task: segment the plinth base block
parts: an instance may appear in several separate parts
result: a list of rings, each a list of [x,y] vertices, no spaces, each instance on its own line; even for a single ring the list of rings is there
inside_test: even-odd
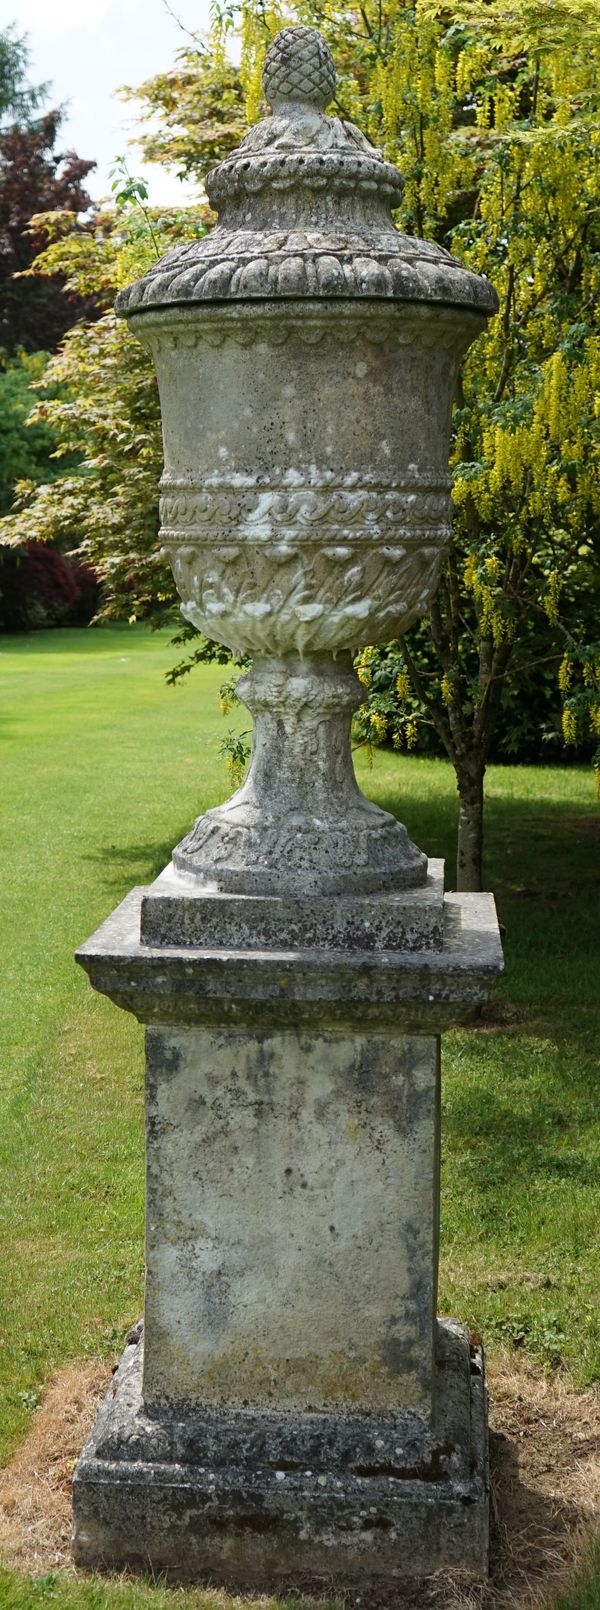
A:
[[[439,1322],[435,1413],[430,1423],[413,1414],[376,1414],[355,1410],[320,1413],[178,1405],[169,1410],[145,1409],[141,1395],[143,1342],[128,1346],[74,1476],[74,1555],[77,1565],[92,1569],[150,1569],[174,1580],[207,1581],[229,1587],[268,1590],[284,1583],[314,1585],[391,1584],[430,1578],[445,1570],[479,1580],[487,1574],[489,1501],[486,1393],[482,1350],[470,1345],[467,1329],[456,1321]]]
[[[179,876],[171,864],[142,895],[140,926],[141,945],[152,946],[218,948],[257,951],[298,949],[361,952],[442,950],[444,931],[444,861],[429,860],[426,881],[414,889],[368,895],[271,897],[228,894],[194,884],[193,879]]]

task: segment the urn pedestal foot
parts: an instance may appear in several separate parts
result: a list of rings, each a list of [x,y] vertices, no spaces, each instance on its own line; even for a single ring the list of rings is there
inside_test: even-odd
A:
[[[128,1346],[76,1471],[74,1482],[74,1556],[77,1564],[92,1569],[149,1569],[173,1580],[213,1581],[235,1590],[241,1587],[270,1591],[289,1584],[312,1588],[355,1585],[376,1605],[378,1587],[431,1578],[442,1571],[478,1580],[487,1573],[489,1499],[486,1396],[483,1355],[457,1321],[438,1322],[433,1419],[400,1410],[321,1413],[181,1405],[149,1409],[142,1398],[142,1342]]]
[[[366,697],[348,653],[296,655],[257,660],[251,671],[240,678],[236,691],[255,717],[250,768],[244,784],[225,804],[207,811],[173,852],[173,868],[197,887],[248,896],[297,897],[374,894],[422,887],[427,876],[427,858],[412,842],[403,824],[368,800],[359,789],[353,769],[350,738],[352,713]]]

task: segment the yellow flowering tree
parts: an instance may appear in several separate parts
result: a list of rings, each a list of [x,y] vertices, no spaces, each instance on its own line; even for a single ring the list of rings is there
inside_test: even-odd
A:
[[[404,198],[396,219],[403,229],[439,240],[467,266],[491,278],[500,297],[500,312],[467,356],[456,401],[453,450],[454,537],[442,581],[427,622],[385,651],[369,649],[359,657],[359,673],[371,696],[361,724],[363,737],[413,747],[423,721],[431,724],[455,766],[459,798],[457,887],[481,888],[485,768],[506,691],[514,691],[540,622],[543,656],[561,664],[565,742],[600,733],[597,650],[586,639],[598,600],[600,418],[600,13],[593,0],[514,0],[457,6],[367,0],[355,7],[304,0],[290,9],[293,20],[317,24],[326,35],[342,68],[337,110],[357,121],[404,174]],[[258,114],[259,63],[283,15],[250,0],[242,8],[242,72],[250,117]]]

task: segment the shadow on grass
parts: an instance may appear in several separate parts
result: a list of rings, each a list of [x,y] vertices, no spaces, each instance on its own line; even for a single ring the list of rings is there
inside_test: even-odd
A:
[[[456,840],[458,808],[453,797],[425,799],[411,792],[406,786],[401,794],[373,790],[373,795],[378,806],[405,823],[411,836],[430,858],[444,858],[447,864],[446,873],[448,886],[453,887],[454,866],[456,855]]]
[[[570,895],[581,885],[588,893],[595,887],[600,890],[600,858],[593,853],[600,844],[600,813],[590,792],[590,810],[581,809],[568,800],[549,800],[542,796],[538,803],[530,797],[490,797],[485,807],[484,883],[495,890],[511,892],[517,883],[519,893],[539,894],[551,900],[555,894]],[[405,822],[411,834],[430,856],[443,856],[447,862],[447,885],[453,887],[453,879],[458,813],[457,801],[451,796],[426,799],[407,789],[401,794],[376,791],[377,805]]]
[[[556,1431],[553,1440],[544,1436],[544,1428],[534,1423],[539,1452],[526,1450],[525,1460],[521,1438],[501,1431],[490,1432],[490,1465],[492,1489],[492,1519],[490,1545],[490,1588],[497,1593],[519,1596],[529,1599],[535,1589],[546,1595],[561,1586],[573,1560],[578,1557],[589,1523],[584,1504],[575,1497],[560,1497],[534,1486],[531,1478],[537,1475],[536,1464],[543,1468],[544,1457],[557,1460],[562,1451]],[[534,1469],[527,1470],[530,1461]]]
[[[541,1099],[540,1082],[533,1067],[528,1089],[520,1090],[517,1077],[512,1086],[507,1080],[501,1096],[494,1092],[491,1072],[487,1069],[478,1088],[454,1090],[450,1073],[444,1117],[445,1144],[455,1152],[454,1163],[482,1204],[498,1192],[512,1193],[543,1178],[551,1184],[571,1183],[586,1186],[600,1185],[600,1157],[586,1148],[585,1127],[594,1127],[597,1107],[583,1068],[579,1070],[579,1089],[573,1090],[573,1081],[554,1077],[544,1105]],[[522,1060],[526,1068],[530,1048],[524,1036]],[[494,1065],[497,1070],[500,1046],[494,1047]]]
[[[92,854],[85,855],[81,859],[101,869],[101,879],[103,887],[112,891],[120,890],[122,898],[136,884],[148,884],[154,881],[170,862],[173,849],[191,828],[189,817],[181,826],[178,832],[176,827],[169,838],[156,843],[137,843],[130,845],[100,847]]]

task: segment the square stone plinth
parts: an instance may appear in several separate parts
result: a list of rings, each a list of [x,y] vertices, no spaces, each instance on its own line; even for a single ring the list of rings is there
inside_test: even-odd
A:
[[[439,1184],[439,1038],[442,1028],[466,1021],[488,996],[502,964],[496,915],[490,896],[441,896],[441,873],[433,867],[422,896],[384,900],[380,918],[370,898],[338,901],[329,918],[320,899],[286,913],[278,902],[241,903],[174,890],[170,872],[150,890],[135,890],[78,953],[94,985],[145,1024],[147,1068],[147,1274],[144,1345],[129,1347],[74,1478],[74,1552],[81,1566],[149,1568],[179,1578],[268,1590],[289,1583],[356,1583],[365,1603],[376,1604],[368,1583],[390,1585],[448,1570],[480,1578],[487,1568],[488,1506],[485,1394],[482,1356],[458,1322],[436,1322]]]
[[[427,1412],[431,1403],[436,1312],[439,1172],[439,1037],[332,1031],[220,1032],[210,1028],[162,1029],[147,1029],[147,1205],[144,1396],[148,1404],[179,1400],[326,1410],[336,1405],[384,1409],[398,1403]]]
[[[245,948],[240,941],[233,945],[201,944],[172,943],[166,928],[162,944],[141,938],[141,928],[161,919],[158,907],[151,916],[159,880],[151,887],[134,889],[80,949],[76,957],[88,974],[94,987],[145,1024],[214,1025],[220,1028],[307,1027],[311,1030],[339,1025],[358,1032],[385,1027],[418,1035],[433,1033],[469,1020],[488,997],[504,965],[493,896],[486,894],[446,894],[442,912],[442,943],[404,949],[367,950],[342,948]],[[336,929],[347,927],[347,917],[333,917]],[[186,927],[186,898],[177,921]],[[234,897],[232,904],[236,914],[241,903]],[[193,923],[201,906],[196,900]]]
[[[248,1409],[184,1404],[150,1408],[141,1398],[143,1344],[128,1346],[73,1479],[75,1562],[88,1568],[147,1568],[177,1580],[211,1580],[224,1585],[271,1589],[278,1584],[300,1582],[307,1586],[360,1583],[363,1602],[377,1603],[376,1585],[431,1577],[445,1570],[480,1579],[487,1571],[489,1497],[484,1369],[481,1349],[470,1345],[467,1329],[454,1320],[438,1324],[435,1406],[432,1420],[403,1411],[326,1413]]]

